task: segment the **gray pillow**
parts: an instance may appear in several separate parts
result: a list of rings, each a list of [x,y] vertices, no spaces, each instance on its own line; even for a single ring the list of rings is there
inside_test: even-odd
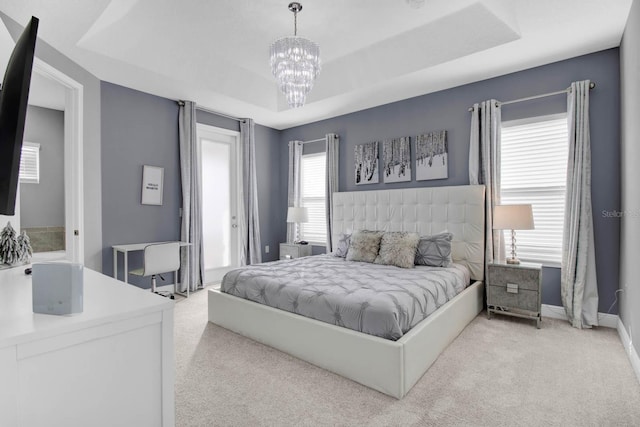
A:
[[[381,240],[379,253],[374,262],[380,264],[393,265],[402,268],[413,268],[416,255],[416,249],[421,237],[418,233],[406,232],[385,232]]]
[[[335,249],[332,254],[332,256],[345,258],[348,252],[350,244],[351,238],[351,234],[341,233],[339,236]]]
[[[362,230],[363,231],[357,231],[352,234],[349,249],[345,260],[351,261],[368,262],[372,263],[377,257],[383,232]]]
[[[451,242],[453,237],[452,233],[446,232],[431,236],[424,236],[420,238],[415,255],[415,264],[438,267],[448,267],[452,264],[451,249]]]

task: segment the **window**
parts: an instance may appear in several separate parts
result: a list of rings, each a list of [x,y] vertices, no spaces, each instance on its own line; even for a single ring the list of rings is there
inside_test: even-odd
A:
[[[32,183],[39,184],[39,159],[40,143],[23,142],[20,162],[19,171],[19,179],[20,183]]]
[[[326,244],[326,223],[325,190],[326,156],[323,151],[322,153],[303,155],[301,165],[301,183],[302,205],[308,209],[309,222],[300,224],[300,235],[302,240],[322,245]]]
[[[559,266],[561,262],[567,161],[568,157],[568,130],[566,114],[506,122],[502,124],[501,152],[501,204],[531,204],[534,218],[535,230],[517,230],[517,255],[521,260],[539,262],[549,265]],[[505,230],[505,241],[508,252],[511,240],[510,231]]]

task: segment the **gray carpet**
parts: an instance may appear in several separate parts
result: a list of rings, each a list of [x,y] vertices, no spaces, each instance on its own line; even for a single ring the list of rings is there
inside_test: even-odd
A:
[[[570,327],[566,322],[545,318],[539,331],[531,322],[503,317],[488,319],[481,313],[445,351],[405,398],[399,401],[207,322],[207,291],[200,291],[175,305],[176,381],[176,426],[320,426],[324,425],[341,426],[369,425],[376,426],[525,426],[546,425],[569,426],[640,426],[640,387],[615,330],[606,328],[581,331]]]

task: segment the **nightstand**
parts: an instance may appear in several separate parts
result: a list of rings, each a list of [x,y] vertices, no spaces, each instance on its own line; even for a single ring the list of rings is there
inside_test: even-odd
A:
[[[487,316],[491,319],[491,313],[495,313],[519,317],[527,319],[536,320],[536,326],[540,329],[541,315],[541,289],[542,277],[541,264],[527,263],[516,264],[490,263],[488,267],[487,290]]]
[[[311,244],[303,245],[292,243],[281,243],[279,252],[280,260],[297,258],[311,255],[312,251]]]

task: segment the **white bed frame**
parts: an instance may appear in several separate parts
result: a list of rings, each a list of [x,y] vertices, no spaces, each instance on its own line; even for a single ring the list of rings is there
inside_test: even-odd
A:
[[[426,236],[447,230],[453,233],[452,254],[454,261],[468,266],[474,281],[467,289],[443,306],[396,341],[392,341],[340,327],[260,304],[210,289],[208,296],[209,321],[391,396],[401,399],[410,390],[442,352],[483,308],[484,234],[484,186],[458,186],[334,193],[334,242],[340,233],[362,229],[393,231],[414,231]]]

